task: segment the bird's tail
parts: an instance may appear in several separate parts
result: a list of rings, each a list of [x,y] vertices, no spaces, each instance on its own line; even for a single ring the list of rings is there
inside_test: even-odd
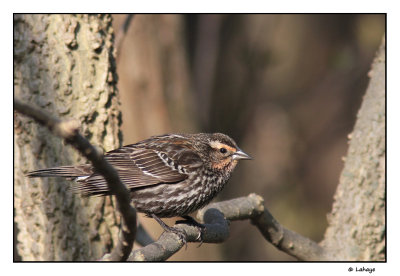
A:
[[[64,166],[42,169],[29,172],[26,176],[31,177],[57,177],[74,178],[81,177],[90,176],[93,172],[90,165],[81,165],[77,166]]]

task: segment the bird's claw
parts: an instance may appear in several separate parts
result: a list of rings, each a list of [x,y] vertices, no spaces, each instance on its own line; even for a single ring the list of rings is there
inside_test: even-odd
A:
[[[184,247],[185,245],[185,251],[187,248],[187,236],[186,232],[182,229],[174,228],[175,227],[171,227],[166,231],[176,234],[183,243]]]
[[[176,224],[180,224],[184,223],[192,226],[197,228],[199,230],[199,234],[196,238],[196,242],[197,241],[201,243],[197,246],[200,247],[203,243],[203,237],[206,232],[206,228],[205,225],[202,224],[196,221],[196,220],[189,216],[183,216],[184,220],[182,220],[176,221]]]

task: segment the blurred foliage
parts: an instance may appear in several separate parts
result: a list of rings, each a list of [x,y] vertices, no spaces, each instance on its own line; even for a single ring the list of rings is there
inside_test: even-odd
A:
[[[347,136],[352,130],[368,81],[367,75],[374,55],[384,35],[386,16],[370,14],[301,14],[245,15],[215,14],[159,15],[135,15],[119,48],[117,63],[123,118],[124,144],[133,143],[148,136],[168,132],[223,132],[234,138],[242,149],[253,157],[254,161],[242,162],[218,200],[242,196],[255,192],[264,197],[267,207],[283,225],[317,241],[322,239],[327,224],[325,215],[330,212],[334,193],[347,149]],[[279,252],[266,242],[252,225],[247,222],[231,223],[231,237],[225,244],[217,245],[189,246],[187,251],[182,250],[172,260],[258,261],[291,260],[289,256]],[[126,15],[114,15],[115,31],[119,32]],[[141,220],[158,235],[162,230],[147,219]]]

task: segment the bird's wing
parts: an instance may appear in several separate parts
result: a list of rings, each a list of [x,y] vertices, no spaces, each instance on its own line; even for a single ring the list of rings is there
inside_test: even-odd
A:
[[[198,155],[187,147],[183,146],[178,147],[174,150],[158,148],[158,149],[138,147],[135,145],[129,145],[109,152],[104,156],[110,164],[115,167],[122,181],[129,189],[149,186],[164,183],[178,183],[186,179],[188,175],[194,168],[202,165],[202,161]],[[103,194],[109,192],[108,186],[104,178],[99,174],[95,172],[90,176],[82,181],[81,185],[74,188],[85,194]]]
[[[180,171],[176,168],[168,164],[169,159],[166,154],[150,149],[136,149],[131,152],[127,153],[114,152],[107,155],[106,158],[118,171],[122,179],[127,186],[131,188],[152,185],[160,183],[173,183],[185,180],[188,176],[182,171]],[[172,165],[174,163],[170,161]]]

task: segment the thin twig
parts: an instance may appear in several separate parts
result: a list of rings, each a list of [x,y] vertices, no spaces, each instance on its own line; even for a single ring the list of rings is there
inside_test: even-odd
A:
[[[117,245],[110,254],[108,254],[101,260],[120,261],[126,260],[132,249],[136,233],[136,210],[131,206],[129,193],[127,189],[120,179],[117,172],[91,144],[79,133],[79,124],[75,121],[62,121],[31,105],[26,104],[14,98],[14,109],[21,113],[34,119],[41,124],[46,126],[55,134],[63,138],[74,147],[93,164],[95,170],[99,172],[105,179],[111,192],[115,195],[118,209],[122,217],[122,226],[121,237]]]
[[[119,58],[121,54],[122,45],[127,33],[129,27],[134,16],[134,14],[129,14],[125,17],[124,21],[118,30],[115,35],[115,41],[116,57],[118,63],[119,59]]]

